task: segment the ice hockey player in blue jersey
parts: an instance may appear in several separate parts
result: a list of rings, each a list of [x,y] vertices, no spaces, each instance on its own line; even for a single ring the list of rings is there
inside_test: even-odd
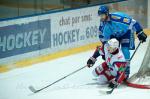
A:
[[[134,19],[130,16],[122,12],[118,12],[112,13],[109,12],[109,8],[107,6],[103,5],[99,7],[98,11],[98,15],[100,16],[99,37],[100,41],[104,44],[105,44],[105,42],[112,38],[115,38],[120,41],[119,42],[121,47],[121,49],[125,57],[126,61],[128,61],[128,67],[125,72],[128,79],[130,72],[130,61],[129,63],[130,55],[130,51],[128,50],[133,50],[135,49],[135,45],[134,40],[135,38],[134,35],[135,32],[138,38],[142,43],[146,41],[147,36],[144,32],[143,29],[139,23]]]

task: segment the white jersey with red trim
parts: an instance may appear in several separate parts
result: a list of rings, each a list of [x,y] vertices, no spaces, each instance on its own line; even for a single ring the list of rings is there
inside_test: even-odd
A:
[[[100,47],[99,50],[100,55],[104,55],[105,57],[105,61],[109,67],[110,68],[112,68],[111,74],[114,76],[118,75],[115,73],[117,73],[119,68],[123,65],[125,65],[126,61],[124,56],[120,48],[118,49],[118,53],[114,54],[109,53],[108,50],[108,44],[107,43],[103,46],[105,47]]]

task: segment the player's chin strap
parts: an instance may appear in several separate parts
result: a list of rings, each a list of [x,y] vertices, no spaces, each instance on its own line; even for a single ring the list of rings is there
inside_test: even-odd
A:
[[[142,42],[140,41],[138,45],[132,55],[129,61],[131,61],[137,50]],[[111,94],[114,90],[116,88],[121,84],[117,84],[119,85],[115,85],[111,90],[106,92],[106,94]],[[127,65],[124,70],[124,72],[122,72],[119,78],[124,75],[125,72],[127,68]],[[118,78],[117,83],[119,80]]]

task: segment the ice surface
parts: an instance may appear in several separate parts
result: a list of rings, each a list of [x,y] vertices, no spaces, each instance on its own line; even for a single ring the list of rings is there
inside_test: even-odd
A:
[[[106,85],[98,85],[91,72],[94,68],[95,67],[103,61],[99,58],[95,65],[91,68],[85,68],[78,72],[53,85],[45,89],[40,92],[35,94],[31,92],[28,88],[31,84],[32,85],[37,89],[39,89],[46,86],[76,70],[86,65],[86,62],[91,55],[92,55],[94,50],[89,50],[91,51],[88,51],[65,57],[42,63],[36,64],[32,66],[23,68],[16,69],[5,73],[0,74],[0,99],[119,99],[117,98],[124,99],[150,99],[150,90],[144,89],[139,89],[127,87],[122,85],[118,88],[114,90],[114,92],[110,95],[106,95],[101,92],[107,89]],[[139,68],[145,53],[147,45],[147,43],[145,43],[140,46],[131,63],[131,75],[136,72],[137,72]]]

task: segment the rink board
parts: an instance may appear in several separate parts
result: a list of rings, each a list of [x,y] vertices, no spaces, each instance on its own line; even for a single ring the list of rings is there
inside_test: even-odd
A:
[[[59,12],[49,13],[44,14],[36,16],[32,16],[20,18],[18,18],[11,20],[5,20],[0,22],[0,72],[4,72],[15,68],[21,67],[30,66],[33,64],[58,58],[85,51],[94,48],[98,45],[100,45],[100,43],[98,37],[99,17],[95,15],[97,15],[97,10],[99,6],[91,6],[93,7],[88,7],[77,9],[68,10]],[[149,29],[145,32],[149,34]]]
[[[90,49],[91,45],[92,46],[96,47],[92,44],[98,42],[98,33],[99,19],[97,15],[97,12],[98,6],[93,6],[91,7],[87,7],[78,9],[74,9],[57,12],[47,13],[39,15],[23,17],[9,20],[6,20],[0,21],[0,72],[2,72],[18,67],[22,67],[36,63],[53,59],[75,53]]]

